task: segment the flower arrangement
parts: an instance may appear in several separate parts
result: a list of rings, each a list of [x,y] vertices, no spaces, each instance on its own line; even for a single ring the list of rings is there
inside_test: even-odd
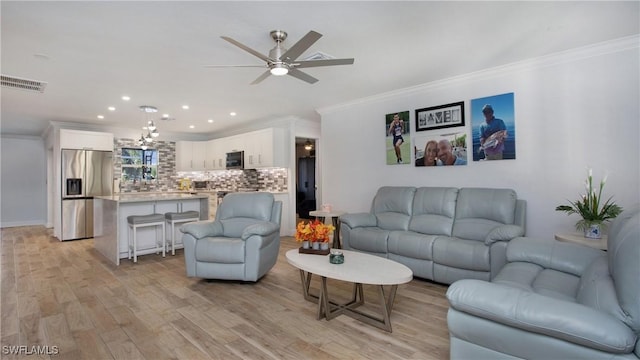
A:
[[[601,206],[603,188],[606,182],[607,176],[600,182],[598,192],[593,188],[593,180],[592,169],[588,169],[588,178],[585,182],[586,194],[576,201],[569,201],[570,205],[561,205],[556,207],[556,211],[564,211],[569,215],[574,214],[578,214],[583,218],[576,223],[576,229],[586,231],[592,224],[602,224],[607,221],[616,217],[621,213],[623,209],[612,201],[613,197],[609,197]]]
[[[304,241],[317,242],[329,242],[329,234],[336,228],[332,225],[327,225],[323,223],[316,219],[316,220],[307,223],[303,222],[298,223],[295,236],[296,241],[300,242]]]

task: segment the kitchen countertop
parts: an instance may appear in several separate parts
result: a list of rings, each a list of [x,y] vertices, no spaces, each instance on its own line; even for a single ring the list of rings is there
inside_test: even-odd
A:
[[[95,196],[96,199],[108,200],[123,203],[131,203],[139,202],[160,201],[182,200],[195,199],[208,199],[208,195],[204,194],[196,194],[172,192],[165,192],[161,193],[121,193],[120,195],[104,196]]]

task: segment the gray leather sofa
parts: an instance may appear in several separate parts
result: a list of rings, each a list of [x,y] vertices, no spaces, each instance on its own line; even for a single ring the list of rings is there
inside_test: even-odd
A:
[[[462,280],[450,285],[447,294],[450,305],[448,315],[451,355],[453,359],[638,359],[640,354],[640,211],[625,211],[615,220],[610,228],[607,253],[580,245],[532,238],[517,238],[508,243],[507,264],[491,282],[472,280]]]
[[[507,189],[432,187],[381,187],[375,196],[369,213],[348,214],[340,216],[343,247],[388,258],[408,266],[415,276],[448,284],[460,279],[470,278],[488,280],[494,277],[506,262],[506,245],[511,239],[524,235],[526,204],[524,200],[519,200],[513,190]]]
[[[214,279],[238,280],[255,282],[267,273],[276,263],[280,244],[280,228],[282,205],[281,201],[275,201],[271,193],[232,193],[225,196],[216,213],[215,221],[203,221],[186,224],[182,226],[185,259],[187,276]]]

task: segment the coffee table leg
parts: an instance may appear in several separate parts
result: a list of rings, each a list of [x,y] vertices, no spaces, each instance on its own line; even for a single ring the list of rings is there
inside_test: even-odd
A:
[[[309,293],[309,291],[312,274],[299,269],[300,273],[301,281],[304,299],[308,301],[314,301],[319,298]]]
[[[319,320],[323,318],[323,317],[329,320],[330,310],[329,306],[327,286],[326,281],[326,277],[322,277],[321,280],[320,294],[318,304],[317,319]]]

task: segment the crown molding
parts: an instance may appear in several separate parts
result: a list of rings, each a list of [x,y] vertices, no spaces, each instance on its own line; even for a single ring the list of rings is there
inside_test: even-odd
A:
[[[477,71],[406,88],[391,91],[334,105],[316,109],[320,115],[326,115],[356,105],[377,102],[400,96],[406,96],[418,92],[437,89],[457,83],[490,79],[510,73],[516,73],[534,70],[565,63],[569,63],[589,58],[636,49],[640,49],[640,34],[634,35],[589,45],[552,54]]]

